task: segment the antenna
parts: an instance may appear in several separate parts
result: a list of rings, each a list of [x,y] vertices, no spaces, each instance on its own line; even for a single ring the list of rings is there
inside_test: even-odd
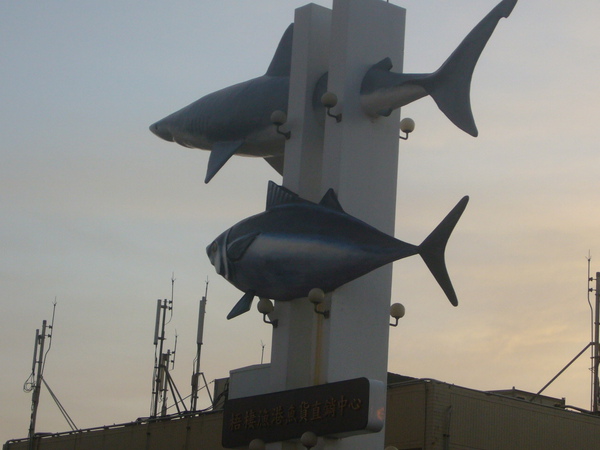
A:
[[[591,334],[591,341],[565,366],[539,391],[528,401],[532,402],[536,398],[569,367],[589,348],[592,348],[591,389],[591,411],[596,414],[599,412],[600,400],[600,299],[600,272],[596,272],[596,279],[590,276],[591,253],[588,250],[587,262],[588,260],[588,273],[587,282],[588,286],[587,293],[587,300],[591,310],[592,319],[591,320],[592,329]],[[595,305],[593,308],[590,298],[590,293],[595,291]],[[590,287],[591,281],[596,281],[596,288]]]
[[[599,377],[600,359],[600,272],[596,272],[595,284],[595,306],[593,310],[594,314],[592,337],[593,335],[593,340],[591,344],[593,354],[592,359],[593,363],[592,368],[592,396],[591,409],[593,413],[598,413],[599,409],[600,395],[600,381]],[[591,281],[595,280],[589,276],[589,267],[588,270],[588,286]],[[588,287],[588,294],[594,290],[593,288]]]
[[[178,338],[177,330],[175,329],[174,348],[172,352],[172,354],[173,358],[171,362],[171,370],[174,370],[175,364],[175,359],[177,346]]]
[[[261,339],[260,343],[261,341],[261,348],[262,346],[261,355],[261,364],[263,364],[264,353],[265,345]]]
[[[43,319],[41,333],[40,329],[36,329],[32,366],[32,372],[24,384],[23,388],[25,392],[33,392],[32,397],[32,401],[30,423],[28,435],[29,441],[29,450],[34,449],[35,429],[36,421],[42,383],[46,386],[51,396],[73,431],[77,429],[75,424],[48,385],[43,376],[46,359],[52,344],[52,331],[54,327],[55,314],[57,302],[55,297],[53,304],[53,310],[51,324],[47,326],[47,321]],[[48,349],[44,352],[46,338],[48,338]]]
[[[154,337],[154,338],[153,342],[155,346],[157,345],[159,336],[159,329],[161,313],[161,300],[159,299],[157,300],[156,317]]]
[[[41,384],[43,368],[43,355],[46,336],[50,338],[46,333],[47,321],[43,319],[41,334],[39,329],[36,330],[36,338],[34,352],[34,358],[32,372],[25,385],[24,389],[27,391],[28,389],[33,391],[32,400],[30,423],[28,435],[29,439],[29,449],[32,450],[34,448],[35,428],[41,388]],[[27,384],[31,378],[31,384]],[[36,372],[36,364],[37,366],[37,375]],[[37,356],[39,353],[39,360]]]
[[[167,324],[171,322],[173,316],[174,296],[174,285],[175,281],[174,272],[172,272],[171,285],[171,299],[169,303],[171,308],[170,309],[170,316],[168,321]]]
[[[207,277],[205,284],[205,294],[200,301],[199,308],[198,325],[196,342],[197,346],[196,356],[194,360],[195,365],[191,381],[192,390],[191,397],[191,404],[190,408],[193,412],[197,410],[197,406],[199,387],[199,378],[202,377],[204,382],[204,386],[206,389],[212,405],[213,402],[204,373],[200,371],[201,348],[203,343],[204,322],[205,318],[208,288],[209,281]]]
[[[155,354],[155,362],[153,374],[153,383],[151,409],[150,417],[156,417],[158,414],[159,404],[161,404],[161,416],[165,416],[167,412],[168,391],[170,389],[176,399],[175,406],[180,414],[181,412],[179,405],[181,403],[185,411],[187,411],[183,400],[170,374],[169,367],[174,364],[177,342],[177,332],[175,335],[175,347],[173,351],[168,350],[164,353],[165,329],[166,325],[171,321],[173,314],[174,272],[171,279],[172,284],[171,295],[171,300],[157,300],[154,338]],[[168,312],[170,316],[169,321],[165,320]]]

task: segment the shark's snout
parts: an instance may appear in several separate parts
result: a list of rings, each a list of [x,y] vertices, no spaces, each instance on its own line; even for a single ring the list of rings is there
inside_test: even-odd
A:
[[[175,141],[174,140],[172,133],[165,127],[160,123],[162,122],[156,122],[149,127],[150,131],[162,139],[171,142]]]

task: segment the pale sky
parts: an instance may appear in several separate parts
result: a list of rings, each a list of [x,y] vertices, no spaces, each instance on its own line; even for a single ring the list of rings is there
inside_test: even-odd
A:
[[[58,301],[52,348],[46,361],[45,378],[76,424],[83,428],[131,421],[149,414],[154,360],[153,334],[156,298],[171,298],[171,275],[175,273],[175,307],[166,345],[173,349],[175,331],[179,336],[174,377],[180,391],[187,396],[195,350],[197,309],[208,276],[209,290],[202,364],[207,380],[228,376],[228,370],[261,362],[261,340],[269,361],[271,331],[255,309],[231,322],[224,318],[242,294],[214,272],[203,250],[216,236],[244,217],[263,211],[268,179],[280,183],[282,178],[261,159],[233,158],[207,186],[203,181],[209,153],[165,142],[148,132],[148,125],[210,92],[264,74],[280,37],[302,0],[208,1],[199,2],[23,0],[0,2],[0,119],[2,163],[0,167],[0,283],[3,299],[0,327],[0,441],[27,436],[31,397],[21,389],[30,372],[35,331],[51,315],[54,298]],[[600,153],[599,148],[600,74],[600,3],[596,0],[564,1],[520,0],[509,19],[502,19],[481,57],[472,82],[472,105],[480,137],[472,138],[451,124],[428,97],[402,110],[417,122],[415,133],[400,148],[396,237],[417,245],[464,194],[472,198],[447,247],[447,262],[460,304],[452,308],[419,257],[394,262],[393,302],[402,302],[408,312],[398,328],[391,330],[389,370],[409,376],[430,378],[482,390],[515,388],[536,392],[590,341],[590,309],[587,302],[587,254],[592,251],[591,272],[600,271]],[[392,0],[407,10],[405,72],[434,72],[470,30],[497,2],[493,0]],[[545,392],[580,407],[589,408],[590,376],[589,351]],[[55,432],[68,430],[68,426],[44,389],[36,431]],[[331,1],[314,2],[331,8]]]

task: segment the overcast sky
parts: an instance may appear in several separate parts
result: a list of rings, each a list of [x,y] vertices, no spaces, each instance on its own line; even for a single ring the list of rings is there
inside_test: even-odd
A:
[[[221,232],[243,218],[263,210],[268,179],[280,183],[282,178],[261,159],[233,158],[208,186],[203,181],[209,152],[188,149],[160,140],[148,131],[148,125],[210,92],[265,73],[280,37],[303,1],[109,1],[0,1],[0,252],[0,284],[3,298],[0,319],[0,441],[27,436],[31,397],[21,389],[30,372],[35,331],[52,313],[53,300],[58,301],[52,343],[45,369],[46,380],[79,428],[131,421],[149,414],[154,360],[153,336],[156,299],[171,297],[171,276],[175,276],[175,309],[167,331],[169,349],[179,334],[174,378],[181,392],[188,396],[195,346],[197,309],[208,276],[209,286],[202,366],[208,381],[228,376],[228,370],[260,362],[263,341],[267,362],[270,354],[270,329],[255,310],[230,322],[224,318],[242,294],[215,273],[203,249]],[[479,61],[472,83],[472,105],[480,137],[472,138],[451,124],[428,97],[402,110],[418,124],[410,140],[400,143],[396,237],[417,245],[460,198],[467,193],[472,198],[448,245],[447,262],[461,304],[452,308],[419,257],[394,263],[393,302],[403,302],[408,313],[390,336],[390,371],[486,390],[515,387],[536,392],[590,341],[590,308],[587,302],[587,257],[590,250],[592,273],[600,269],[600,127],[600,57],[600,3],[596,0],[564,1],[520,0],[509,19],[501,21]],[[471,29],[497,3],[493,0],[392,0],[407,10],[405,72],[433,72]],[[580,407],[589,408],[590,376],[589,351],[545,392]],[[69,429],[48,394],[43,392],[36,431],[57,432]],[[331,8],[331,1],[314,2]]]

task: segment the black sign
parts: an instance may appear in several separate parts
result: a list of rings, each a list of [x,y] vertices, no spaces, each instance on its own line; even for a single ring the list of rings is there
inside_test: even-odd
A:
[[[318,436],[341,437],[356,434],[379,431],[383,426],[385,411],[385,388],[383,383],[362,378],[310,387],[230,400],[225,403],[222,442],[223,447],[228,448],[246,446],[254,439],[262,439],[265,443],[297,439],[306,431],[312,431]]]

